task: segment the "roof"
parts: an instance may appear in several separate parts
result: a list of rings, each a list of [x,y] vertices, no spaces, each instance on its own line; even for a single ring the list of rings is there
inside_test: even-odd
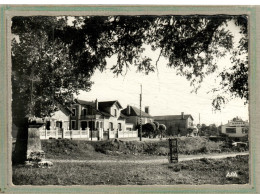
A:
[[[123,114],[122,113],[121,111],[120,114],[119,119],[123,120],[127,118],[127,116]]]
[[[114,117],[114,116],[106,112],[102,111],[97,111],[99,112],[104,116],[110,117]]]
[[[95,103],[91,101],[87,101],[83,100],[75,99],[75,102],[82,105],[89,105],[94,106],[95,104]]]
[[[122,108],[121,104],[116,100],[117,101],[104,101],[98,102],[98,106],[101,108],[108,107],[114,106],[112,105],[117,104],[119,108]]]
[[[98,102],[98,111],[95,107],[95,102],[91,101],[87,101],[83,100],[75,99],[75,102],[84,106],[89,106],[87,107],[91,106],[93,108],[94,114],[100,114],[104,116],[111,117],[112,117],[114,116],[109,113],[105,111],[105,108],[113,106],[115,103],[120,108],[122,108],[121,104],[116,100],[117,101],[106,101]]]
[[[68,108],[58,102],[58,106],[57,104],[58,107],[62,112],[68,116],[68,115],[72,114],[72,111]]]
[[[129,116],[140,116],[140,109],[137,108],[133,106],[130,106],[130,115],[127,114],[127,108],[124,109],[120,112],[124,115]],[[142,117],[151,117],[149,118],[153,117],[149,114],[143,111],[141,111]]]
[[[157,120],[181,120],[182,119],[182,115],[165,115],[163,116],[154,116],[154,119]],[[184,118],[185,120],[189,118],[190,116],[192,120],[194,120],[192,116],[193,115],[187,114],[183,116],[185,117]]]
[[[114,101],[102,101],[98,102],[98,107],[101,109],[106,107],[110,107],[114,105],[115,104],[117,104],[119,108],[122,108],[121,104],[116,100]],[[83,100],[75,99],[75,102],[80,104],[82,105],[86,105],[95,106],[95,102],[91,101],[87,101]]]

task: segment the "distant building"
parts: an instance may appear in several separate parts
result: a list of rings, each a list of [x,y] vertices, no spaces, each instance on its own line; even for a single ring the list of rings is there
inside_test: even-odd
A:
[[[172,135],[177,136],[177,135],[184,136],[188,135],[189,133],[187,129],[193,127],[193,121],[194,121],[193,117],[189,114],[185,115],[182,111],[181,115],[172,115],[158,116],[154,116],[154,121],[159,122],[157,123],[163,124],[167,127],[167,131],[168,135]]]
[[[241,119],[237,117],[227,122],[229,123],[226,124],[221,126],[221,133],[226,134],[231,137],[242,137],[248,134],[249,127],[249,123],[248,121],[244,121]]]
[[[133,106],[128,105],[127,108],[123,109],[121,112],[126,118],[126,122],[129,123],[133,123],[133,127],[136,128],[136,126],[140,124],[140,109],[137,108]],[[143,111],[141,111],[142,124],[151,123],[155,120],[154,119],[153,116],[150,115],[150,111],[148,106],[145,107],[145,112]]]

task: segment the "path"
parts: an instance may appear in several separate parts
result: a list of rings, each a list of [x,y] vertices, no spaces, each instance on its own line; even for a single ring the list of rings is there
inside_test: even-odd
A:
[[[168,159],[164,158],[160,159],[145,159],[139,160],[141,159],[133,160],[135,159],[126,160],[128,159],[122,160],[76,160],[58,159],[50,159],[48,160],[52,162],[67,163],[69,162],[74,163],[168,163]],[[194,156],[182,155],[179,157],[179,161],[186,161],[191,160],[204,158],[213,159],[220,159],[230,157],[234,157],[238,155],[249,155],[249,153],[248,152],[245,152],[241,153],[232,153],[218,154],[212,155],[214,154],[208,155],[202,155]]]

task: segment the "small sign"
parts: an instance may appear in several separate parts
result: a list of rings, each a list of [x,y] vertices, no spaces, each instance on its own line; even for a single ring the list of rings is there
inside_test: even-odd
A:
[[[169,138],[169,162],[172,163],[178,163],[178,143],[176,138],[174,139]]]

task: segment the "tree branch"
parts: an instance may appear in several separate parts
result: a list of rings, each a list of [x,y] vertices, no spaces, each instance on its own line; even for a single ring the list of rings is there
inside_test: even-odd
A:
[[[161,49],[160,53],[156,61],[155,66],[156,64],[157,75],[157,77],[159,73],[158,68],[158,63],[161,56],[162,52],[163,49]]]

